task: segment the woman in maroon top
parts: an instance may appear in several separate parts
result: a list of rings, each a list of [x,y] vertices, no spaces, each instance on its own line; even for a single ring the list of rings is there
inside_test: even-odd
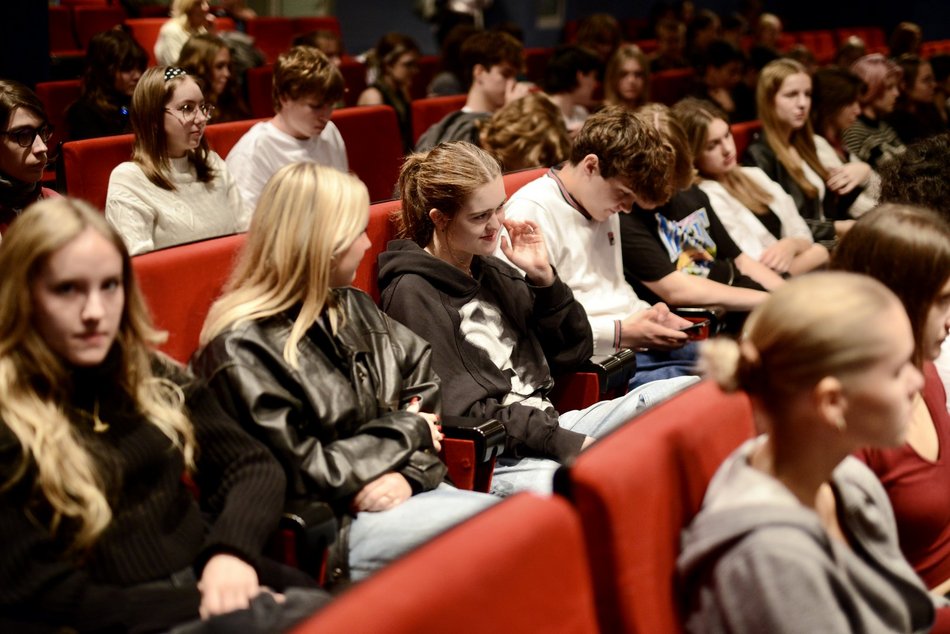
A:
[[[863,216],[841,241],[832,259],[832,268],[868,274],[884,283],[900,298],[910,318],[915,338],[914,360],[925,376],[924,388],[916,400],[905,444],[899,448],[865,450],[859,455],[879,477],[887,492],[895,512],[902,552],[931,590],[942,595],[950,591],[950,436],[950,416],[947,409],[946,394],[933,363],[950,328],[950,227],[944,219],[927,210],[907,205],[885,204]]]

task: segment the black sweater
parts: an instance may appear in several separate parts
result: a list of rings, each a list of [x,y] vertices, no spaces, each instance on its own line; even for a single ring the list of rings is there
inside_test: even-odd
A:
[[[162,374],[183,386],[199,449],[195,482],[202,493],[200,504],[183,481],[184,463],[182,454],[158,428],[144,420],[131,401],[100,368],[74,372],[73,400],[66,409],[74,428],[95,461],[113,512],[112,522],[89,551],[78,557],[65,553],[70,534],[68,522],[57,536],[48,531],[50,508],[35,487],[36,466],[31,462],[24,478],[0,498],[0,631],[49,631],[66,625],[81,632],[139,632],[159,630],[197,617],[200,595],[194,583],[177,588],[144,586],[193,565],[196,578],[211,555],[228,552],[256,565],[265,540],[275,527],[283,503],[284,481],[282,471],[268,451],[223,413],[210,392],[176,368],[162,362]],[[0,422],[0,469],[5,482],[21,456],[21,446],[12,431]],[[90,412],[98,399],[100,419],[110,424],[104,433],[93,432]],[[210,525],[205,518],[217,518]]]

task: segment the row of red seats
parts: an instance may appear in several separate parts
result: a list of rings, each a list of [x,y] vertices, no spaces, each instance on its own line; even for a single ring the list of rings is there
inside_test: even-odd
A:
[[[748,399],[743,395],[727,395],[708,382],[695,386],[652,409],[599,442],[555,476],[557,496],[544,499],[527,494],[518,495],[451,530],[348,591],[297,628],[294,634],[312,634],[335,631],[372,631],[381,634],[437,633],[480,634],[498,629],[571,633],[618,632],[644,633],[681,631],[675,573],[680,531],[698,512],[708,481],[723,459],[739,444],[753,435],[754,425]]]

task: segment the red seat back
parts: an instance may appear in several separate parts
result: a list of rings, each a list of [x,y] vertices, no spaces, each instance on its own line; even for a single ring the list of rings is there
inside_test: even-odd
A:
[[[638,47],[640,48],[643,53],[648,55],[654,52],[658,49],[658,41],[652,38],[650,39],[640,39],[635,42]]]
[[[131,33],[134,38],[143,48],[148,56],[148,63],[150,67],[157,63],[154,53],[154,49],[161,27],[169,18],[163,17],[155,17],[153,18],[136,18],[126,19],[124,23],[129,28]]]
[[[557,632],[563,634],[581,634],[598,632],[577,518],[562,500],[519,494],[465,522],[354,587],[292,631],[296,634],[323,634],[329,632],[372,632],[376,634],[481,634],[502,630],[516,632]]]
[[[820,65],[830,63],[834,58],[836,52],[837,46],[835,39],[834,32],[830,30],[815,30],[813,31],[801,31],[796,34],[798,41],[809,49],[815,57],[815,61]]]
[[[210,147],[223,158],[226,158],[229,152],[242,136],[254,125],[267,119],[250,119],[224,123],[208,125],[205,130],[204,134]]]
[[[676,69],[658,72],[652,75],[650,81],[650,87],[651,97],[654,101],[671,106],[688,94],[692,85],[695,73],[693,69]]]
[[[379,268],[378,263],[378,256],[386,250],[388,242],[396,237],[396,225],[392,221],[392,214],[401,209],[401,201],[397,199],[374,204],[370,206],[369,217],[366,233],[371,242],[371,246],[365,253],[354,278],[353,286],[369,294],[378,305],[380,298],[378,281]]]
[[[268,63],[274,63],[279,55],[290,47],[296,33],[293,22],[290,18],[280,17],[256,17],[245,22],[247,34],[254,38],[254,45],[263,52]]]
[[[48,30],[49,34],[49,45],[50,53],[54,55],[61,55],[65,54],[72,55],[79,54],[83,52],[79,47],[75,35],[72,10],[67,6],[49,6]]]
[[[540,84],[543,82],[546,68],[549,60],[553,53],[553,48],[524,48],[525,68],[525,75],[528,80]]]
[[[752,140],[755,134],[761,130],[761,122],[758,120],[736,123],[730,125],[736,148],[736,156],[741,159]]]
[[[371,106],[338,109],[333,112],[331,119],[338,128],[345,143],[350,171],[354,173],[367,185],[371,202],[391,199],[401,166],[403,155],[402,142],[394,109],[388,106]]]
[[[298,35],[315,31],[330,31],[340,35],[342,34],[338,18],[331,16],[308,17],[296,17],[292,18],[294,35]]]
[[[581,454],[573,465],[557,473],[556,488],[572,500],[582,521],[595,590],[600,625],[603,632],[670,633],[681,631],[675,582],[675,563],[680,547],[680,531],[698,513],[708,481],[726,455],[754,433],[750,403],[744,394],[724,394],[712,382],[703,382],[652,408]]]
[[[88,47],[88,43],[93,36],[103,31],[109,30],[116,26],[121,25],[125,17],[125,11],[119,6],[79,5],[74,8],[74,18],[77,38],[80,47],[84,49]]]
[[[46,82],[36,83],[35,92],[43,104],[49,121],[55,127],[53,136],[47,144],[51,151],[61,142],[69,138],[69,134],[66,115],[66,110],[80,96],[80,80],[65,80],[64,81]]]
[[[112,171],[118,164],[131,159],[134,136],[129,134],[115,136],[82,140],[65,143],[62,148],[66,187],[68,194],[85,200],[100,210],[104,209],[106,200],[109,180]]]
[[[245,76],[249,107],[253,116],[258,118],[274,116],[274,112],[272,92],[273,82],[273,65],[267,65],[248,69]]]
[[[367,86],[366,77],[366,66],[355,59],[348,59],[344,58],[341,63],[340,70],[343,77],[346,90],[344,94],[344,104],[349,107],[355,106],[360,95]]]
[[[160,329],[168,332],[168,339],[161,347],[163,352],[185,364],[197,348],[200,332],[212,303],[219,295],[232,270],[238,252],[245,242],[245,233],[162,249],[134,257],[132,261],[137,281],[149,306],[154,323]]]
[[[441,120],[445,116],[462,108],[466,102],[467,94],[437,97],[413,100],[411,106],[413,133],[414,142],[418,141],[419,137],[430,127]]]
[[[545,166],[538,168],[531,168],[505,174],[503,178],[506,194],[509,197],[526,184],[544,175],[549,170]]]
[[[432,55],[423,55],[418,58],[417,62],[419,70],[413,78],[410,94],[413,99],[419,99],[426,98],[428,85],[440,70],[441,60],[438,56]]]

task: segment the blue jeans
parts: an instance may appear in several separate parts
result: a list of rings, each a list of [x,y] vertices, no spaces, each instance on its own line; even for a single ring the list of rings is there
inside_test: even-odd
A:
[[[383,512],[359,512],[350,525],[348,562],[352,581],[363,579],[405,553],[426,542],[458,523],[490,507],[501,500],[488,494],[458,489],[443,483],[433,490],[414,495],[400,505]]]
[[[694,342],[690,342],[681,348],[669,351],[644,351],[636,353],[637,365],[636,373],[630,383],[631,389],[656,381],[685,376],[693,376],[697,375],[696,364],[698,353],[698,345]]]
[[[658,381],[633,389],[622,396],[611,400],[600,401],[582,410],[575,410],[559,414],[559,426],[598,439],[630,420],[639,412],[663,400],[699,380],[697,376],[681,376],[676,378]],[[497,461],[492,480],[491,493],[503,497],[519,491],[527,490],[542,494],[551,494],[553,486],[553,474],[561,465],[557,461],[543,458],[508,458],[501,456]]]

